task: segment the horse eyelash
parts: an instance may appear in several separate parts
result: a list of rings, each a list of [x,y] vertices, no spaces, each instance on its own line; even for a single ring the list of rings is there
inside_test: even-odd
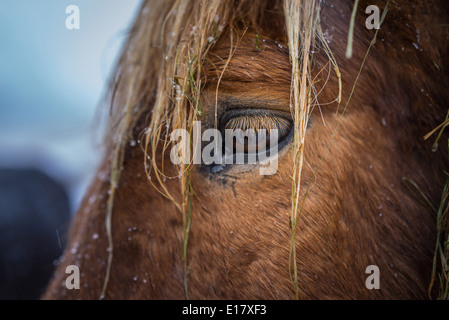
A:
[[[279,133],[279,137],[283,137],[289,132],[292,127],[292,122],[285,119],[281,117],[273,116],[238,116],[229,120],[225,125],[225,129],[229,129],[233,130],[240,129],[244,131],[250,129],[252,129],[256,131],[260,129],[264,129],[268,131],[268,132],[272,129],[278,129]]]

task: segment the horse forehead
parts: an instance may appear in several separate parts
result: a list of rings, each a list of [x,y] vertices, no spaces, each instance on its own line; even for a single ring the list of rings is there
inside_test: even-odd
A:
[[[271,85],[289,85],[291,78],[291,66],[289,60],[289,53],[288,48],[285,44],[257,34],[246,34],[239,39],[231,42],[229,35],[224,35],[212,49],[209,54],[205,69],[205,73],[209,80],[215,81],[220,79],[222,85],[226,86],[226,82],[243,82],[247,84],[252,84],[256,83],[260,85],[266,84]]]

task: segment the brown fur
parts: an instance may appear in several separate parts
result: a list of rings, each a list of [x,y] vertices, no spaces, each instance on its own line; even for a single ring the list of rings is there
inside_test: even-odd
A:
[[[421,137],[443,121],[448,104],[448,34],[444,26],[449,16],[445,1],[393,1],[377,40],[363,70],[355,92],[330,151],[316,177],[312,175],[325,151],[340,116],[335,113],[337,103],[315,107],[307,134],[302,184],[304,191],[311,178],[313,185],[306,200],[297,235],[297,253],[300,299],[391,299],[426,298],[435,239],[435,218],[413,198],[401,182],[402,176],[414,180],[437,204],[443,183],[442,169],[448,170],[447,153],[443,145],[437,153],[430,152],[432,141],[423,142]],[[288,269],[290,230],[292,156],[291,145],[281,152],[278,173],[272,176],[260,176],[257,170],[214,177],[203,173],[196,165],[191,173],[195,193],[188,253],[188,290],[192,299],[292,299],[295,295]],[[154,190],[147,181],[143,166],[143,153],[140,148],[128,147],[121,179],[114,203],[112,222],[114,257],[106,299],[184,299],[184,268],[181,260],[183,237],[182,217],[174,205]],[[107,156],[74,221],[68,246],[44,299],[98,299],[103,285],[107,256],[107,243],[104,224],[109,172],[109,160]],[[259,34],[260,51],[256,50],[255,32],[248,30],[242,39],[220,83],[218,99],[254,100],[289,114],[291,70],[285,39],[279,27],[276,39],[271,28]],[[329,45],[339,64],[343,82],[343,103],[347,100],[362,60],[375,31],[364,29],[364,8],[374,1],[361,1],[356,21],[353,59],[347,61],[344,56],[352,2],[325,1],[322,11],[322,27],[332,38]],[[206,123],[213,123],[216,84],[229,53],[229,37],[225,34],[211,51],[206,69],[208,84],[203,93]],[[80,290],[66,290],[64,269],[69,264],[78,264],[82,273]],[[381,290],[367,290],[365,268],[372,264],[380,266]],[[332,76],[319,97],[321,103],[332,101],[338,92],[338,81]],[[315,53],[315,75],[325,66],[328,60],[323,51]],[[173,194],[179,193],[179,181],[175,179],[166,183]],[[327,67],[318,77],[317,89],[321,89],[327,77]],[[136,140],[146,124],[143,116],[134,132]]]

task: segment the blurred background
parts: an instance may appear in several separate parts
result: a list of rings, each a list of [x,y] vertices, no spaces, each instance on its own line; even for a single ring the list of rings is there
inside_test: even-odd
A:
[[[38,299],[54,269],[54,261],[61,255],[64,244],[62,240],[72,216],[77,209],[102,155],[98,146],[106,125],[95,121],[107,81],[141,1],[137,0],[38,0],[0,0],[0,244],[0,299]],[[77,5],[80,15],[80,29],[66,29],[66,20],[69,16],[65,9],[71,5]]]

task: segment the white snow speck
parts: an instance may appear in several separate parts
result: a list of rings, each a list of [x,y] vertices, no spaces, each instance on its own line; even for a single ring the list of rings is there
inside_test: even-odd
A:
[[[95,195],[93,195],[89,197],[88,203],[91,205],[97,200],[97,196]]]
[[[330,44],[333,38],[333,37],[334,36],[329,34],[329,30],[325,30],[325,32],[323,34],[325,41],[329,44]]]
[[[76,254],[78,250],[79,246],[79,243],[77,242],[75,242],[72,247],[70,251],[72,254]]]

